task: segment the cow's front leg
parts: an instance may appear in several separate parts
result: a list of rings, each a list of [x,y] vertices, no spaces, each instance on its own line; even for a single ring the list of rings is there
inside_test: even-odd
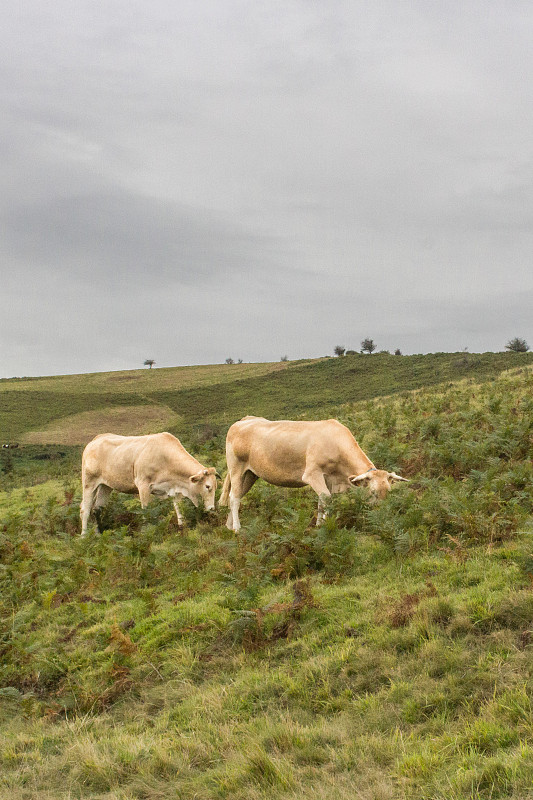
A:
[[[309,485],[318,495],[318,509],[316,526],[320,526],[326,517],[326,504],[327,500],[331,495],[330,491],[325,481],[323,473],[316,471],[308,472],[306,471],[302,477],[302,481]]]
[[[148,504],[150,500],[151,492],[151,488],[150,483],[144,482],[137,484],[137,487],[142,508],[145,508]]]
[[[325,519],[327,515],[326,504],[327,496],[323,495],[319,495],[318,502],[318,509],[316,526],[320,526]]]
[[[181,527],[184,525],[184,520],[183,516],[181,512],[180,505],[181,496],[173,498],[173,503],[177,518],[178,526]]]

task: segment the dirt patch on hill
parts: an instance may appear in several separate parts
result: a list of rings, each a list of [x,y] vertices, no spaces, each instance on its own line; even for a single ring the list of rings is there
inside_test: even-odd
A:
[[[180,417],[167,406],[155,405],[123,406],[109,407],[98,410],[83,412],[55,420],[43,429],[26,433],[20,440],[25,444],[49,444],[84,445],[99,433],[110,432],[125,435],[139,435],[159,432],[179,422]]]

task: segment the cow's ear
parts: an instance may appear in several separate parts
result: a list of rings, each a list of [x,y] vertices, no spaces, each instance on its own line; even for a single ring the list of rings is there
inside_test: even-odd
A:
[[[191,482],[195,483],[199,482],[202,476],[201,472],[200,474],[196,474],[191,476],[190,478]]]

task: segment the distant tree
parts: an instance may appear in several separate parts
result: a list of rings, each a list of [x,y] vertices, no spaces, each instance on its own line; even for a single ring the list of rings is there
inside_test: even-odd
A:
[[[226,357],[225,363],[229,365],[229,364],[233,364],[235,363],[233,358],[229,357],[227,359]]]
[[[289,360],[287,355],[285,355],[280,358],[281,363],[282,362],[288,362]]]
[[[348,350],[346,350],[345,355],[347,356],[351,356],[358,355],[357,351],[350,349]]]
[[[398,348],[397,348],[394,353],[394,355],[401,356],[402,354],[401,350]]]
[[[345,347],[343,346],[338,345],[334,347],[334,352],[337,357],[342,357],[345,353]]]
[[[243,359],[241,358],[240,357],[237,361],[238,364],[242,364],[243,363]]]
[[[505,347],[507,350],[515,352],[526,352],[530,349],[525,339],[519,337],[515,337],[506,344]]]
[[[156,362],[152,359],[146,359],[144,362],[144,366],[149,366],[150,370]]]
[[[367,352],[370,354],[375,350],[377,346],[372,339],[366,338],[361,341],[361,352]]]

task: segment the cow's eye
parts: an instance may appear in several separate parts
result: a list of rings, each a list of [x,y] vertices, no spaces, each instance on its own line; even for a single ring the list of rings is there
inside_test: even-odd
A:
[[[207,491],[208,491],[212,488],[208,485],[205,486],[206,490]]]

